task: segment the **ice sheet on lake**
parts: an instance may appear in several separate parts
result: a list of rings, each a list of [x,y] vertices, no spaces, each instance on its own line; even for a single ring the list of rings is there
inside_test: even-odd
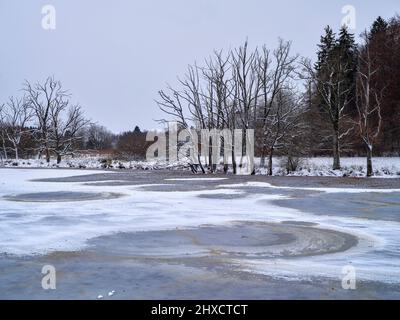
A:
[[[271,200],[286,198],[282,187],[282,195],[270,194],[251,194],[245,198],[221,199],[199,198],[203,194],[217,193],[240,194],[242,185],[223,185],[221,189],[202,191],[174,192],[158,192],[138,189],[131,186],[101,186],[101,192],[110,192],[123,193],[125,197],[115,199],[72,202],[42,203],[24,203],[9,201],[1,197],[6,195],[23,193],[72,191],[77,192],[98,192],[100,187],[87,186],[83,183],[73,182],[36,182],[31,179],[62,177],[95,173],[90,171],[23,169],[1,169],[0,174],[0,251],[12,254],[26,254],[45,253],[58,250],[77,250],[85,247],[88,239],[117,232],[128,232],[173,229],[180,227],[196,227],[203,224],[223,224],[235,221],[260,221],[274,223],[285,221],[301,221],[319,224],[321,228],[334,230],[355,235],[361,240],[358,246],[345,252],[310,258],[302,258],[290,260],[265,260],[256,262],[252,260],[241,260],[238,266],[244,270],[269,274],[273,276],[299,277],[306,276],[318,270],[328,276],[336,277],[341,274],[343,266],[350,264],[360,270],[359,276],[367,279],[394,282],[400,282],[400,237],[400,223],[392,221],[374,221],[360,218],[316,215],[274,205]],[[270,188],[278,188],[267,184],[255,183],[243,185]],[[314,190],[322,190],[326,192],[326,188],[306,188]]]

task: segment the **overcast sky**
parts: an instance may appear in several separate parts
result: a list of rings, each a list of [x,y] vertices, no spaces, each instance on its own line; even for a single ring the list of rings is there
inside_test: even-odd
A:
[[[316,46],[325,25],[329,24],[336,29],[340,26],[343,17],[342,6],[353,5],[356,9],[356,35],[368,27],[379,14],[388,19],[399,9],[399,0],[366,1],[362,0],[330,1],[312,0],[133,0],[0,0],[0,104],[12,95],[20,95],[19,89],[24,79],[34,82],[43,80],[49,75],[54,75],[73,95],[73,100],[80,103],[85,108],[87,116],[115,132],[131,129],[137,124],[142,128],[154,128],[158,126],[154,120],[162,117],[154,101],[157,97],[157,91],[165,87],[165,83],[174,83],[177,76],[183,74],[187,66],[195,61],[200,62],[215,49],[227,49],[242,44],[247,36],[252,46],[265,44],[272,48],[276,46],[278,37],[293,41],[294,52],[314,58]],[[52,4],[56,10],[56,30],[46,30],[42,28],[42,6]]]

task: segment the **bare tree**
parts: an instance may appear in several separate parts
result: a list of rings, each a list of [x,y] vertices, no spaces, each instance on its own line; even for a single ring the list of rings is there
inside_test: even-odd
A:
[[[174,89],[169,85],[167,91],[160,90],[159,93],[160,99],[156,101],[160,109],[170,117],[172,117],[172,120],[177,122],[178,126],[183,129],[190,129],[191,125],[193,122],[201,128],[206,128],[206,120],[203,113],[200,100],[201,100],[199,88],[199,75],[197,67],[189,66],[187,75],[184,80],[179,80],[184,89],[181,91]],[[202,172],[202,173],[206,173],[201,161],[200,153],[198,153],[198,164]],[[193,172],[197,171],[194,164],[189,163]],[[169,121],[165,119],[162,119],[158,122],[166,123]],[[197,141],[197,139],[193,137],[192,141]]]
[[[173,89],[169,85],[168,89],[169,93],[162,91],[159,92],[161,100],[157,102],[161,110],[178,122],[180,127],[186,129],[193,127],[198,130],[207,129],[209,130],[231,128],[234,123],[231,118],[227,117],[227,111],[230,107],[230,103],[229,99],[232,90],[230,84],[231,79],[228,71],[230,67],[229,61],[230,55],[223,57],[222,52],[215,51],[212,57],[205,61],[206,67],[189,66],[186,74],[183,78],[179,78],[180,90]],[[201,138],[201,153],[198,154],[198,163],[203,173],[205,172],[202,162],[201,155],[205,155],[205,163],[208,164],[210,171],[214,172],[218,166],[213,159],[213,142],[211,136]],[[227,142],[222,139],[226,147]],[[223,168],[227,173],[227,166]],[[192,141],[198,141],[196,137]]]
[[[50,163],[50,158],[52,151],[57,155],[57,163],[61,162],[62,155],[71,154],[74,142],[82,137],[78,137],[78,132],[89,122],[83,118],[83,111],[79,105],[74,105],[70,106],[70,94],[65,90],[63,90],[61,82],[56,80],[52,77],[48,77],[43,84],[39,83],[32,85],[27,81],[25,81],[24,90],[26,93],[27,101],[35,116],[36,122],[36,133],[39,138],[39,158],[44,151],[46,157],[46,161]]]
[[[4,136],[9,141],[16,160],[18,161],[19,157],[19,150],[21,139],[26,132],[27,134],[30,130],[27,126],[32,117],[31,109],[29,107],[25,99],[11,97],[3,109],[2,125],[3,129],[3,145],[5,144],[4,140]]]
[[[235,115],[238,118],[240,127],[243,131],[244,138],[242,141],[242,152],[246,153],[246,144],[248,138],[246,134],[246,129],[254,128],[257,116],[257,108],[259,96],[259,78],[257,73],[258,63],[258,50],[249,51],[247,39],[244,45],[232,51],[231,56],[231,65],[233,76],[234,95]],[[243,161],[243,155],[241,158],[241,166]]]
[[[340,161],[340,141],[351,132],[352,128],[353,127],[343,126],[343,123],[349,119],[348,115],[345,112],[347,107],[350,102],[352,90],[347,84],[347,80],[343,75],[350,71],[350,67],[349,62],[342,59],[339,52],[334,55],[333,60],[329,60],[324,66],[324,72],[317,71],[311,63],[310,59],[303,59],[302,63],[305,72],[304,74],[306,79],[312,83],[314,88],[318,93],[322,100],[321,106],[323,110],[327,115],[332,129],[333,159],[333,169],[337,170],[341,168]]]
[[[5,106],[6,105],[2,104],[0,106],[0,136],[2,144],[2,150],[1,159],[3,162],[3,157],[6,161],[8,158],[6,143],[6,129],[7,127],[5,123],[5,114],[4,109],[5,111]]]
[[[269,166],[268,164],[269,175],[273,175],[273,158],[275,150],[280,150],[286,148],[291,141],[299,134],[299,130],[302,129],[301,117],[302,113],[302,97],[295,92],[293,88],[288,88],[285,90],[280,90],[277,96],[274,104],[266,122],[268,124],[265,126],[266,132],[266,146],[268,147],[269,157]]]
[[[270,117],[277,119],[277,115],[271,115],[276,100],[280,93],[285,90],[287,91],[292,90],[291,86],[291,82],[296,76],[295,70],[297,60],[299,59],[299,55],[291,55],[291,42],[286,42],[279,38],[279,43],[277,49],[273,51],[272,58],[270,51],[264,46],[258,62],[258,72],[261,100],[259,105],[261,110],[258,111],[258,123],[261,130],[261,167],[265,167],[265,158],[268,152],[268,148],[271,152],[271,148],[267,147],[267,141],[274,140],[269,136],[272,131],[268,128],[271,124]],[[270,153],[270,164],[271,166],[272,156]],[[272,169],[270,165],[269,171],[272,175]]]
[[[86,131],[82,133],[85,137],[86,148],[91,149],[98,150],[111,149],[113,140],[115,139],[113,133],[109,131],[106,127],[92,123],[90,123]]]
[[[372,159],[373,147],[380,133],[382,125],[381,104],[384,88],[379,90],[376,81],[380,68],[378,67],[370,50],[370,44],[367,32],[363,32],[363,36],[364,44],[360,50],[358,71],[357,74],[357,103],[358,119],[357,123],[359,130],[359,134],[366,148],[367,154],[367,176],[369,177],[373,175]]]
[[[73,154],[73,147],[75,142],[83,137],[78,135],[82,128],[90,122],[84,118],[83,109],[78,105],[74,105],[68,108],[68,101],[61,103],[56,102],[52,104],[50,110],[50,117],[51,121],[49,141],[51,150],[56,154],[58,164],[60,163],[63,155]]]
[[[208,129],[233,130],[237,127],[235,121],[230,115],[233,106],[232,101],[234,87],[233,85],[233,78],[230,72],[231,67],[230,62],[230,54],[223,56],[222,51],[214,51],[213,56],[206,61],[206,67],[201,70],[207,87],[204,94],[202,94],[202,99],[206,108],[208,116]],[[234,173],[236,173],[237,168],[235,156],[234,137],[227,139],[227,137],[221,136],[220,147],[223,147],[225,152],[230,153]],[[209,149],[209,162],[212,163],[212,148],[213,148],[211,137],[208,143]],[[224,172],[228,173],[228,161],[225,161],[224,164]],[[213,163],[212,166],[212,172],[216,170],[216,163]],[[229,155],[224,153],[225,160],[228,160]]]

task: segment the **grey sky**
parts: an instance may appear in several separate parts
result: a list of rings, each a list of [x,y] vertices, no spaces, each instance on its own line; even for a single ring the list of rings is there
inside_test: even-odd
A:
[[[18,92],[24,79],[32,81],[42,80],[53,74],[73,95],[74,101],[79,101],[85,109],[87,116],[116,132],[131,129],[137,124],[142,128],[153,128],[158,126],[153,120],[161,117],[160,112],[154,102],[158,91],[164,87],[166,82],[174,83],[176,76],[184,73],[187,65],[196,61],[200,62],[215,49],[225,49],[242,44],[247,36],[252,46],[265,44],[272,48],[276,45],[278,37],[293,41],[294,51],[313,58],[317,43],[325,25],[329,24],[338,29],[343,16],[341,10],[344,5],[354,5],[357,11],[357,34],[370,25],[379,14],[388,19],[400,9],[398,0],[369,1],[361,0],[330,1],[314,0],[208,0],[107,0],[0,0],[0,102],[4,102],[8,96],[22,94]],[[57,28],[53,31],[45,31],[41,26],[41,7],[47,4],[55,5],[57,15]]]

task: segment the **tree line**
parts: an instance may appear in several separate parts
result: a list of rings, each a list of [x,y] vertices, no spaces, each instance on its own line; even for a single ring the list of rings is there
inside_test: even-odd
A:
[[[355,37],[343,26],[337,34],[327,25],[318,45],[316,62],[293,53],[291,42],[280,39],[275,49],[265,46],[251,49],[247,40],[243,45],[228,51],[215,51],[201,64],[189,65],[186,74],[179,78],[178,85],[159,91],[157,104],[167,117],[161,121],[176,121],[181,129],[238,130],[255,129],[255,153],[260,159],[260,167],[266,167],[271,175],[274,156],[286,156],[288,171],[295,170],[298,157],[329,155],[333,157],[332,169],[341,169],[340,156],[366,155],[368,176],[373,174],[372,155],[400,155],[400,92],[399,88],[400,68],[400,16],[387,20],[380,17],[361,36],[361,42],[356,44]],[[50,77],[42,83],[31,84],[27,81],[23,84],[22,97],[12,97],[0,107],[0,159],[38,156],[49,162],[53,156],[59,164],[64,156],[87,150],[111,154],[119,159],[140,160],[145,158],[147,148],[151,143],[146,140],[146,132],[137,128],[117,135],[85,118],[82,106],[71,102],[71,94],[63,88],[60,81]],[[217,163],[213,163],[213,148],[211,140],[207,145],[208,157],[204,161],[211,171],[217,171]],[[225,141],[221,137],[221,151],[226,144],[231,144],[233,173],[242,165],[235,159],[234,141]],[[245,138],[241,149],[245,154]]]
[[[77,153],[91,151],[102,153],[113,154],[121,159],[127,159],[144,160],[147,146],[146,134],[137,127],[132,131],[128,131],[118,135],[113,133],[106,128],[95,123],[85,118],[83,108],[78,104],[71,103],[71,94],[63,88],[61,82],[49,76],[43,83],[38,82],[33,84],[25,80],[22,89],[23,97],[10,97],[6,103],[0,105],[0,160],[6,160],[12,158],[18,161],[20,157],[27,158],[36,157],[49,163],[53,156],[59,165],[63,157],[68,155],[73,156]]]

